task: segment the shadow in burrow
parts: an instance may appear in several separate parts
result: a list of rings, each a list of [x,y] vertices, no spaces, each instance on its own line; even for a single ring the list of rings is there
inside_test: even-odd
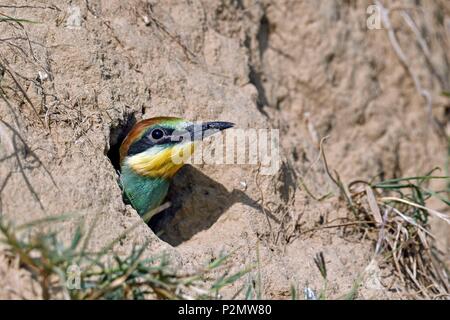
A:
[[[171,203],[170,207],[152,217],[148,224],[152,231],[164,241],[173,246],[177,246],[189,239],[199,232],[210,228],[229,207],[236,203],[242,203],[258,210],[263,213],[262,206],[242,191],[234,189],[231,193],[220,183],[212,179],[191,165],[184,165],[172,180],[166,200]],[[120,173],[120,164],[119,149],[122,142],[137,121],[134,114],[129,114],[117,125],[110,128],[110,147],[107,151],[107,155],[116,171]],[[123,200],[125,204],[131,204],[124,196]]]
[[[235,189],[229,191],[221,184],[203,173],[191,165],[184,165],[175,176],[171,184],[168,195],[166,200],[171,202],[170,207],[152,218],[149,223],[150,228],[164,241],[173,246],[177,246],[193,237],[196,234],[211,227],[220,217],[229,208],[236,203],[241,203],[263,212],[261,205],[242,191]]]

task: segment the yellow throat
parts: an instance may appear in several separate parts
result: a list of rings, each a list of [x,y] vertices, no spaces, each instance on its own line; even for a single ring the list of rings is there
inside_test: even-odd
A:
[[[134,170],[138,175],[154,178],[160,178],[169,179],[173,177],[179,169],[183,166],[187,159],[191,156],[195,149],[196,142],[188,142],[162,149],[153,148],[145,152],[127,158],[126,161],[130,168]]]

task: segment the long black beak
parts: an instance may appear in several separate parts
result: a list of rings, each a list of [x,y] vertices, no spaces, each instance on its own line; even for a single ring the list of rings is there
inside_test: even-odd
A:
[[[234,123],[228,122],[215,121],[213,122],[209,122],[194,124],[187,127],[186,130],[190,133],[190,137],[192,141],[197,140],[201,140],[216,133],[232,127],[234,126]]]

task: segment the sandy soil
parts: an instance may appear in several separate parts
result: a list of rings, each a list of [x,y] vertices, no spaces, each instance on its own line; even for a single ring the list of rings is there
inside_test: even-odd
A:
[[[280,130],[282,167],[274,176],[258,176],[258,167],[250,165],[197,165],[184,167],[175,178],[168,199],[176,204],[175,217],[163,230],[164,234],[159,238],[143,223],[113,249],[125,253],[134,245],[151,240],[148,255],[166,250],[180,270],[194,270],[223,252],[235,252],[232,258],[234,270],[256,262],[259,251],[264,298],[288,299],[291,285],[321,290],[323,281],[312,258],[323,251],[328,268],[330,298],[337,298],[348,292],[359,274],[367,268],[373,256],[374,243],[363,236],[339,229],[319,229],[313,232],[301,232],[349,214],[344,202],[336,196],[324,201],[316,201],[300,188],[296,179],[301,175],[313,194],[339,193],[318,159],[320,139],[327,136],[326,151],[330,167],[338,172],[342,180],[401,177],[422,174],[437,166],[444,167],[448,155],[445,137],[429,120],[429,111],[410,74],[396,54],[385,30],[368,30],[366,9],[372,1],[236,1],[230,0],[196,1],[100,1],[11,1],[0,7],[0,13],[40,22],[19,27],[6,23],[0,24],[0,59],[13,73],[6,72],[3,80],[10,103],[0,100],[0,118],[11,125],[17,133],[0,124],[0,159],[19,149],[18,157],[9,157],[0,163],[0,213],[17,224],[46,216],[68,213],[80,214],[87,226],[99,217],[91,246],[98,249],[140,219],[133,209],[123,203],[115,169],[109,157],[118,149],[118,138],[132,118],[139,120],[154,116],[179,116],[187,119],[232,121],[240,128],[275,128]],[[449,90],[449,58],[450,9],[446,1],[423,1],[423,13],[414,15],[420,26],[430,33],[428,61],[414,34],[399,15],[392,15],[392,22],[414,73],[432,97],[432,115],[448,130],[449,102],[440,93]],[[390,265],[374,265],[377,280],[365,279],[359,294],[361,299],[410,298]],[[33,297],[29,277],[15,262],[0,259],[0,298]],[[440,248],[450,256],[449,228],[441,223],[434,224]],[[63,238],[69,239],[75,228],[75,222],[58,224]],[[416,8],[415,1],[393,1],[389,6],[404,4]],[[263,202],[271,208],[269,223],[261,206]],[[250,281],[258,276],[255,271],[242,281]],[[438,23],[436,12],[442,12],[442,23]],[[230,295],[237,289],[236,285],[224,293]]]

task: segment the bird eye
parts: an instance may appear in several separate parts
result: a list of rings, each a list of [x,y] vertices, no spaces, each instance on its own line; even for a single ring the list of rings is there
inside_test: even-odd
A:
[[[163,138],[164,134],[163,130],[159,129],[154,129],[151,133],[151,135],[152,139],[157,140],[161,140],[159,139]]]

